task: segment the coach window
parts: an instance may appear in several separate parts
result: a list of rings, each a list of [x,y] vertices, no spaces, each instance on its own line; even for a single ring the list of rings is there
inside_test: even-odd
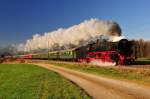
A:
[[[70,56],[70,52],[69,50],[67,55]]]
[[[68,52],[70,51],[67,51],[67,55],[68,57],[70,53]]]
[[[70,51],[70,55],[72,56],[72,51]]]

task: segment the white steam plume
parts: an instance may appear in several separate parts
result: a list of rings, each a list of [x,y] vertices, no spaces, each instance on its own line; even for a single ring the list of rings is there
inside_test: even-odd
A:
[[[93,60],[88,64],[99,66],[115,66],[117,64],[114,62],[104,62],[100,60]]]
[[[121,30],[119,26],[116,22],[110,21],[101,20],[97,19],[89,19],[91,20],[87,20],[77,25],[75,25],[66,29],[61,28],[55,31],[44,33],[44,35],[41,35],[37,34],[33,35],[32,39],[27,40],[24,44],[19,45],[18,48],[20,50],[29,52],[30,51],[37,50],[48,49],[52,49],[58,47],[70,48],[70,46],[78,46],[82,43],[88,42],[89,40],[101,35],[108,36],[112,37],[111,38],[110,40],[112,41],[116,41],[114,37],[121,37]]]

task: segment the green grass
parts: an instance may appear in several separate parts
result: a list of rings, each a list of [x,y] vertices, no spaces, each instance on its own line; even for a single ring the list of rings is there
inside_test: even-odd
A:
[[[143,84],[150,85],[150,69],[137,69],[131,68],[115,67],[102,67],[92,66],[80,64],[70,64],[69,62],[69,64],[61,62],[50,62],[48,63],[53,64],[59,66],[60,66],[71,69],[77,70],[79,71],[86,72],[94,74],[103,76],[113,78],[124,80],[128,80]]]
[[[150,65],[150,58],[138,58],[135,62],[135,64],[140,65],[148,65],[146,64]]]
[[[37,66],[24,64],[0,64],[0,99],[88,99],[90,98],[85,92],[75,85],[66,79],[59,75],[54,72],[48,70]]]

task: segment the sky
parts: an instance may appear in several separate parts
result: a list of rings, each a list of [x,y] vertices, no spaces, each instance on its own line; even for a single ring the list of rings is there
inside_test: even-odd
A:
[[[96,18],[104,20],[111,20],[115,21],[121,26],[122,30],[124,36],[130,39],[137,39],[142,38],[146,40],[150,40],[150,5],[150,0],[0,0],[0,46],[4,46],[12,44],[21,43],[30,38],[35,34],[37,33],[42,34],[44,34],[44,32],[49,32],[55,30],[59,28],[66,28],[76,24],[78,24],[84,21],[84,20],[88,20],[92,18]]]

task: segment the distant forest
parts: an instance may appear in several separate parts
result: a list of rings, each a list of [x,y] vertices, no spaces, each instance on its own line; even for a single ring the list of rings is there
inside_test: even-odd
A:
[[[142,39],[138,40],[135,40],[135,42],[137,50],[137,56],[138,58],[145,57],[150,58],[150,41],[145,41]]]

